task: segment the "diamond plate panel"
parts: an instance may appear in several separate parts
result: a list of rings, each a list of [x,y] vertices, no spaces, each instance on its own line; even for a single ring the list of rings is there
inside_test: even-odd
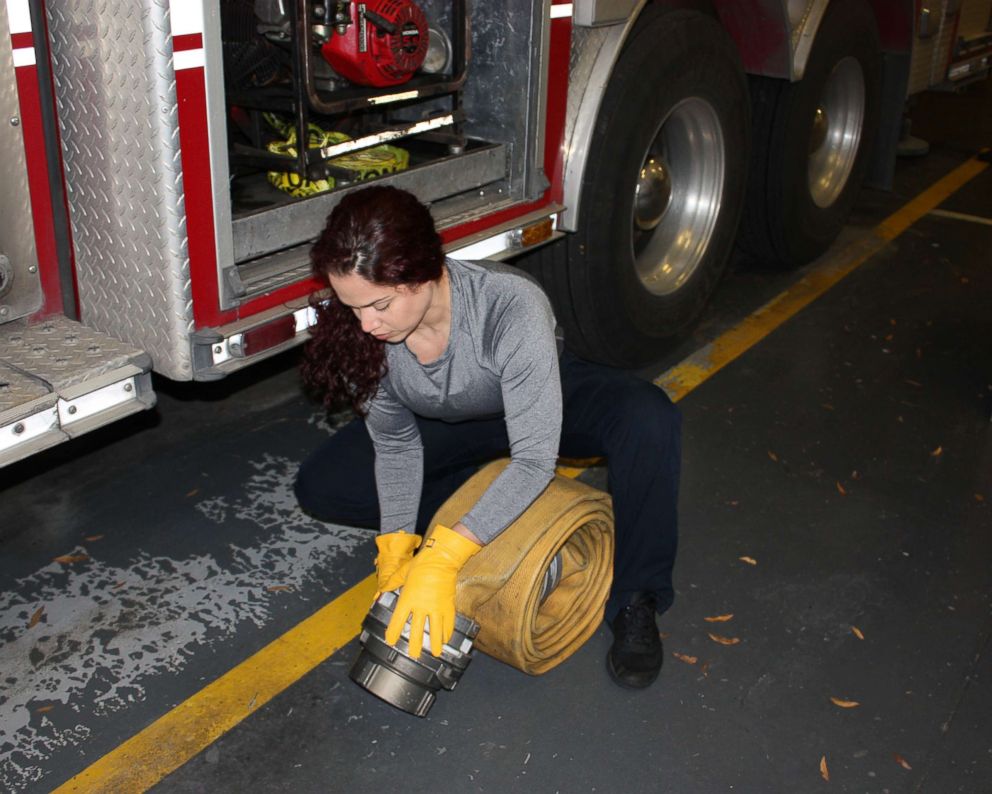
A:
[[[47,386],[49,390],[59,391],[146,358],[143,351],[58,315],[31,326],[22,325],[5,327],[2,337],[3,344],[0,364],[30,375]]]
[[[19,371],[0,362],[0,415],[11,409],[29,402],[50,393],[48,388],[38,379],[28,374]]]
[[[0,4],[0,151],[4,155],[0,159],[0,182],[4,187],[0,194],[0,255],[6,257],[6,261],[0,261],[0,323],[29,315],[42,306],[42,293],[39,279],[31,210],[18,94],[6,4]]]
[[[179,143],[175,77],[173,72],[168,0],[134,0],[124,3],[107,0],[48,0],[47,7],[82,318],[87,325],[149,351],[156,370],[176,380],[192,378],[189,336],[194,328]]]

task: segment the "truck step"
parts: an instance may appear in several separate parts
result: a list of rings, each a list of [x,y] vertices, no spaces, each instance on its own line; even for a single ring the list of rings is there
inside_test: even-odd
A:
[[[63,317],[52,317],[32,325],[19,321],[0,326],[0,467],[139,411],[151,408],[155,403],[150,374],[151,359],[145,352]]]

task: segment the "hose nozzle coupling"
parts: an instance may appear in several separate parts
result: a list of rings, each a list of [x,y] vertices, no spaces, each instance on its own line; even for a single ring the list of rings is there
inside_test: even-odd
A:
[[[409,655],[409,623],[394,647],[386,643],[384,637],[398,598],[396,591],[384,592],[375,602],[363,622],[360,638],[362,650],[351,669],[350,678],[360,686],[390,704],[408,713],[421,717],[426,716],[433,704],[440,689],[453,690],[471,661],[473,642],[480,629],[478,624],[460,614],[456,615],[454,631],[450,640],[443,647],[440,658],[430,654],[429,627],[424,629],[424,649],[416,660]]]

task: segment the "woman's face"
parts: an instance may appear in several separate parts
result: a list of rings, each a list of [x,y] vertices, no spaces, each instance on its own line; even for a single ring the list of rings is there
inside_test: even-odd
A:
[[[420,324],[430,306],[433,293],[432,284],[389,286],[374,283],[355,273],[344,275],[328,275],[330,285],[338,299],[346,306],[350,307],[360,322],[362,330],[383,341],[397,343],[404,341]]]

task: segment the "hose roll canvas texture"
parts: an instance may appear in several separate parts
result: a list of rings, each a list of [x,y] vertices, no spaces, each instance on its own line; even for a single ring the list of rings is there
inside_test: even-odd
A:
[[[614,542],[612,505],[608,494],[574,480],[557,475],[532,505],[504,531],[467,562],[459,574],[456,591],[456,610],[481,624],[475,647],[491,656],[529,674],[542,674],[561,663],[582,646],[600,624],[612,581],[612,566]],[[464,516],[509,462],[501,459],[485,466],[446,501],[432,519],[431,525],[453,526]],[[541,604],[540,595],[545,572],[558,552],[562,552],[562,577],[558,586]]]

